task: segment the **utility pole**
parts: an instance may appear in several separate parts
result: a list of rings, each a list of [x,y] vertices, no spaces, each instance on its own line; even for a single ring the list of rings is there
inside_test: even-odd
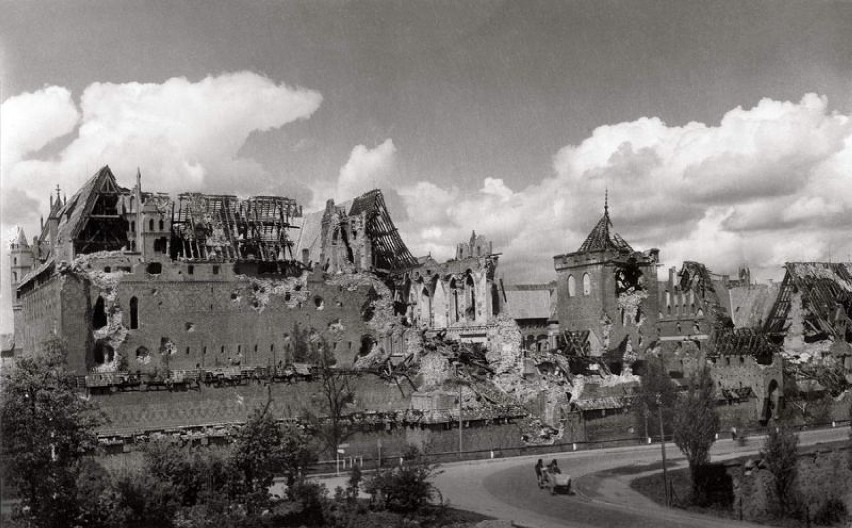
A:
[[[458,389],[458,399],[459,403],[458,408],[458,448],[459,458],[463,457],[462,456],[463,446],[463,431],[462,408],[462,386],[459,382]]]
[[[657,394],[658,415],[660,432],[663,475],[665,492],[665,503],[668,508],[670,505],[670,492],[668,484],[666,454],[663,421],[661,395]]]
[[[456,383],[458,387],[458,458],[461,460],[463,448],[463,431],[462,408],[462,386],[461,379],[459,375],[459,362],[454,363]]]

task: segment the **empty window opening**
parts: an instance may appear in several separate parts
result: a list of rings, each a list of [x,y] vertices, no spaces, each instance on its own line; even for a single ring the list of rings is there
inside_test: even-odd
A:
[[[130,329],[138,329],[138,298],[134,296],[130,300]]]
[[[146,272],[149,274],[156,275],[161,273],[162,271],[162,264],[158,262],[151,262],[153,263],[149,263],[146,267]]]
[[[218,275],[219,273],[219,267],[218,265],[214,265],[212,268],[212,272],[214,275]]]
[[[104,272],[107,273],[111,273],[111,267],[109,266],[105,266],[104,268]]]
[[[149,357],[149,352],[147,348],[143,346],[140,346],[136,351],[136,358],[140,360],[143,360]]]
[[[187,273],[190,275],[193,275],[194,273],[194,265],[188,265],[187,269]]]
[[[591,294],[591,282],[590,277],[588,273],[584,273],[583,278],[583,294],[587,296]]]
[[[224,354],[225,350],[225,346],[223,346],[225,345],[221,346],[220,353]]]
[[[314,303],[317,309],[318,310],[322,310],[324,307],[324,302],[321,296],[315,296],[314,299]]]
[[[186,347],[186,355],[189,355],[190,353],[190,347]]]
[[[136,226],[135,221],[131,221],[131,231],[135,233],[136,229]]]
[[[576,281],[573,275],[569,275],[567,282],[568,288],[568,296],[573,298],[576,294]]]
[[[93,313],[92,322],[93,329],[99,329],[107,325],[107,318],[104,305],[104,299],[99,295],[95,304]]]
[[[149,231],[154,231],[154,221],[155,220],[151,219],[149,221]]]
[[[165,220],[161,219],[159,221],[159,230],[162,231],[164,230],[164,221]]]

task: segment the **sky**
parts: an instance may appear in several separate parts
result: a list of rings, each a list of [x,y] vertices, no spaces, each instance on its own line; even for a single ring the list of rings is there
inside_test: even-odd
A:
[[[102,165],[110,165],[122,185],[131,186],[138,167],[146,190],[289,195],[309,210],[322,208],[327,199],[345,200],[376,187],[383,189],[396,225],[414,254],[451,259],[456,243],[468,239],[472,230],[491,238],[502,259],[499,270],[507,283],[545,282],[555,279],[552,256],[576,250],[602,214],[605,189],[616,230],[636,249],[659,248],[666,267],[697,259],[719,273],[734,273],[745,264],[757,278],[780,278],[784,261],[852,259],[852,2],[724,1],[338,1],[57,1],[27,2],[0,0],[0,228],[7,241],[20,225],[31,239],[56,184],[69,196]],[[10,331],[7,247],[3,243],[0,330]]]

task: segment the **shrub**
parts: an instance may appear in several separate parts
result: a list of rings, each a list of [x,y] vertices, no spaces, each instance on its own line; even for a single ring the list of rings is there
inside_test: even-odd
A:
[[[814,514],[813,520],[817,525],[829,526],[837,524],[844,520],[848,515],[848,511],[844,502],[840,499],[836,497],[831,497],[820,505]]]
[[[372,502],[378,507],[405,514],[416,513],[431,502],[435,497],[439,495],[437,490],[428,480],[436,474],[437,466],[430,465],[420,461],[415,448],[406,453],[403,464],[396,468],[377,472],[365,485],[364,490],[372,496]]]

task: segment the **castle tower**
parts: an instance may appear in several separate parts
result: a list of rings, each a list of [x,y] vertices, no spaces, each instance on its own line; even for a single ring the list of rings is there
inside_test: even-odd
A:
[[[35,259],[32,251],[27,241],[23,230],[19,227],[16,239],[10,246],[11,292],[15,292],[23,277],[33,269]],[[14,299],[15,295],[13,293],[13,304],[15,304]]]
[[[591,353],[597,354],[618,349],[624,352],[627,347],[637,350],[650,342],[657,313],[657,267],[659,252],[656,248],[645,252],[636,251],[615,232],[609,215],[608,200],[606,200],[603,215],[576,252],[554,256],[554,266],[557,273],[557,312],[560,329],[564,331],[590,331]]]

